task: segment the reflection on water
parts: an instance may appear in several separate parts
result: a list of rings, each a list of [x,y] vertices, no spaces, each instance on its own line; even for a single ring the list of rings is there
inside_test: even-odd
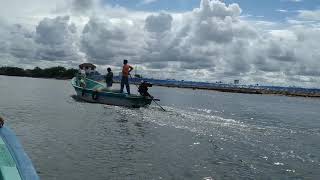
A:
[[[278,179],[318,179],[320,175],[318,170],[320,166],[319,140],[320,136],[319,107],[320,103],[319,99],[292,98],[286,97],[220,93],[211,91],[196,91],[185,89],[152,87],[151,93],[160,98],[161,104],[168,111],[164,112],[154,104],[147,108],[133,109],[122,107],[85,103],[77,98],[69,82],[65,81],[9,77],[0,76],[0,99],[1,115],[5,117],[8,123],[16,132],[34,163],[42,179],[186,179],[264,179],[269,176]]]

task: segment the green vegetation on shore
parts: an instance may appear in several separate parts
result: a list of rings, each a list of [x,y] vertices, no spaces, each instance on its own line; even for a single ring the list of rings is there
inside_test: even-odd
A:
[[[64,68],[66,67],[56,66],[58,67],[53,67],[42,69],[38,67],[36,67],[33,69],[24,69],[16,67],[0,67],[0,75],[15,76],[31,77],[40,78],[47,78],[66,79],[70,79],[79,71],[76,69],[72,69],[74,68],[68,69]]]

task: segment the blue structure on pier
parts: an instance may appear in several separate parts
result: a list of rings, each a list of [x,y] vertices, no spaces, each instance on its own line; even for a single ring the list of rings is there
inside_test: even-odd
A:
[[[245,88],[250,89],[278,91],[284,92],[295,93],[316,94],[320,94],[320,89],[316,88],[312,88],[292,87],[270,86],[249,85],[235,84],[228,84],[219,82],[215,83],[204,82],[186,81],[180,81],[172,79],[168,79],[164,80],[160,79],[144,78],[131,78],[129,82],[139,84],[142,80],[145,81],[149,82],[155,85],[166,86],[178,87],[191,88],[202,88],[206,89],[206,88],[210,89],[219,88],[223,89],[223,88],[227,89],[238,88]],[[99,81],[104,80],[104,76],[100,75],[97,75],[92,77],[94,80],[98,80]],[[121,81],[121,77],[119,76],[115,76],[114,79],[115,82],[119,82]]]

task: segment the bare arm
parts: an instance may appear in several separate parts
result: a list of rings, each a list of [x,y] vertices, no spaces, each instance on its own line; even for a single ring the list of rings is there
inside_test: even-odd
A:
[[[134,68],[131,66],[129,66],[129,72],[131,72]]]

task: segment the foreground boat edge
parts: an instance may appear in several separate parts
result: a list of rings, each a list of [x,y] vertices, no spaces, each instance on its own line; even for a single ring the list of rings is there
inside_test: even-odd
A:
[[[40,180],[40,179],[33,165],[31,160],[26,153],[23,148],[20,142],[12,130],[6,126],[3,126],[0,130],[0,135],[3,140],[5,143],[10,153],[16,164],[19,173],[22,180]]]

